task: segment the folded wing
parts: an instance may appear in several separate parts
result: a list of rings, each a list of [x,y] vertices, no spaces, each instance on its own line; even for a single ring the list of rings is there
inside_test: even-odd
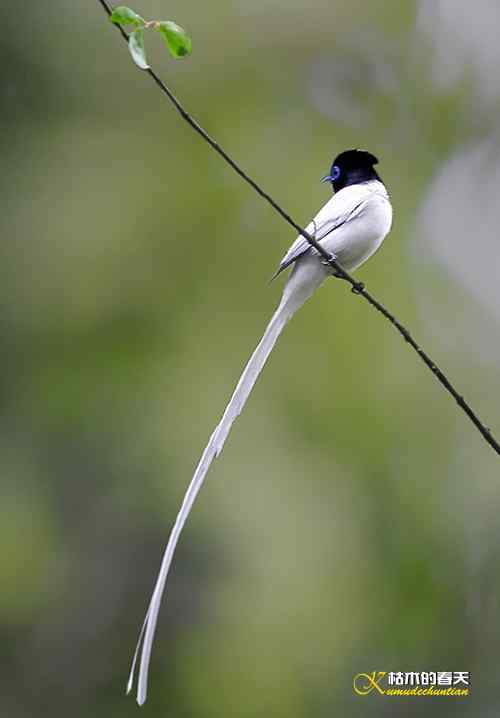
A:
[[[366,185],[355,185],[343,189],[333,196],[322,208],[311,222],[305,228],[308,233],[320,242],[333,232],[356,217],[372,193]],[[300,234],[281,261],[277,271],[275,277],[288,267],[307,251],[315,252],[305,237]]]

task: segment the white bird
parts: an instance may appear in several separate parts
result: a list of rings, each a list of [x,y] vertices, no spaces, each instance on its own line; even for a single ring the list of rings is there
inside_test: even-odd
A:
[[[285,285],[281,300],[260,341],[247,364],[219,423],[212,434],[197,466],[170,535],[153,593],[135,651],[126,692],[132,691],[137,660],[140,654],[137,694],[137,701],[141,706],[147,698],[148,670],[159,610],[168,573],[179,537],[212,462],[220,453],[234,421],[242,411],[252,389],[283,328],[296,312],[332,272],[331,268],[303,236],[299,236],[282,260],[276,274],[293,264],[293,268]],[[392,208],[385,186],[374,168],[378,158],[367,152],[353,149],[340,153],[333,162],[330,173],[322,180],[331,182],[334,194],[305,229],[349,272],[355,270],[377,251],[390,230],[392,222]]]

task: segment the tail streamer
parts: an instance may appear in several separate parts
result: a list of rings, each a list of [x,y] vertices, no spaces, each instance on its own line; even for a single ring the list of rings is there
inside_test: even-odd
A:
[[[137,701],[140,706],[146,701],[149,664],[159,611],[168,573],[179,537],[213,460],[219,455],[222,450],[233,423],[241,412],[276,342],[288,321],[302,304],[306,297],[295,302],[286,290],[281,302],[268,325],[262,338],[247,364],[219,424],[215,428],[203,453],[185,495],[167,544],[156,583],[136,648],[127,685],[127,694],[131,691],[133,686],[137,661],[140,654],[137,693]]]

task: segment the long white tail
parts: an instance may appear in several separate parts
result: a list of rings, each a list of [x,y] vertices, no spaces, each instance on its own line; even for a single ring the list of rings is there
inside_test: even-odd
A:
[[[306,296],[298,297],[296,293],[286,291],[279,306],[268,325],[262,338],[247,364],[220,422],[212,434],[199,462],[186,494],[170,535],[154,590],[136,648],[131,668],[127,689],[127,694],[132,690],[137,659],[141,651],[137,693],[137,702],[141,705],[145,702],[147,695],[147,684],[150,659],[160,605],[168,573],[179,537],[196,498],[201,488],[211,463],[220,453],[234,421],[241,412],[262,369],[285,325],[305,300]]]

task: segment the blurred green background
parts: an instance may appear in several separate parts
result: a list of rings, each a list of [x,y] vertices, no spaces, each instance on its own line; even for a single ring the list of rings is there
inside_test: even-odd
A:
[[[0,550],[1,714],[9,718],[134,716],[139,708],[123,695],[129,663],[171,525],[199,455],[279,298],[282,281],[267,281],[295,235],[178,117],[147,76],[135,70],[123,43],[97,2],[52,2],[25,7],[3,2],[0,77],[2,142],[0,278],[2,353]],[[500,655],[500,488],[498,459],[392,328],[341,283],[331,281],[301,310],[283,336],[195,507],[176,554],[153,657],[149,699],[141,715],[211,718],[437,715],[498,716]],[[391,236],[358,277],[407,324],[498,435],[500,431],[500,267],[499,4],[486,0],[374,1],[218,0],[213,2],[136,0],[131,6],[147,18],[174,19],[193,35],[194,55],[184,62],[173,62],[157,37],[148,38],[150,61],[198,118],[258,181],[304,225],[330,195],[319,182],[337,152],[355,145],[374,151],[393,200],[396,218]],[[470,670],[474,695],[467,699],[391,699],[353,696],[352,675],[371,670]]]

